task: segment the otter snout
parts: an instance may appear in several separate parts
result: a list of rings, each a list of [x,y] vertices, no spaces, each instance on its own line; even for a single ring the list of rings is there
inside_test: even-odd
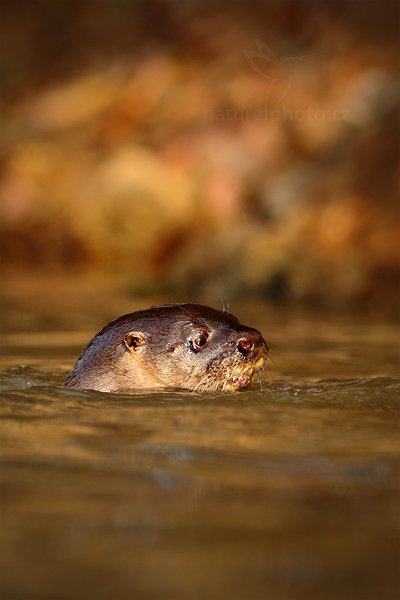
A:
[[[236,345],[238,353],[244,358],[250,358],[258,351],[260,351],[266,355],[268,352],[268,348],[265,341],[262,336],[260,332],[254,329],[255,330],[249,330],[242,334],[238,340]]]

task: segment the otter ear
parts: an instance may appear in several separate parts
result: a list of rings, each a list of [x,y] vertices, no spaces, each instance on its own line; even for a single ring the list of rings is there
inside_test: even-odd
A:
[[[145,335],[141,332],[130,332],[125,335],[124,340],[125,345],[129,351],[133,352],[139,348],[139,347],[143,346],[146,340],[146,339]]]

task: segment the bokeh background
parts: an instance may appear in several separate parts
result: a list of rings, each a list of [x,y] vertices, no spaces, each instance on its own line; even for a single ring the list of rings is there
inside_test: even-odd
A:
[[[399,301],[399,83],[399,4],[394,0],[300,1],[172,0],[1,0],[0,39],[0,249],[2,282],[54,275],[65,279],[96,274],[126,286],[133,295],[170,294],[176,301],[203,297],[219,305],[222,298],[259,297],[280,303],[333,308],[362,308],[393,312]]]

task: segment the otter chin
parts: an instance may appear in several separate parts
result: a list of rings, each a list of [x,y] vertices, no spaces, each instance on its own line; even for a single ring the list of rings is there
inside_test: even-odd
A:
[[[80,355],[63,385],[69,388],[88,389],[106,392],[119,392],[132,390],[181,389],[203,392],[214,391],[235,391],[250,387],[254,376],[264,365],[268,355],[268,346],[259,330],[241,324],[235,316],[227,312],[196,304],[166,304],[124,315],[105,326],[90,342]]]

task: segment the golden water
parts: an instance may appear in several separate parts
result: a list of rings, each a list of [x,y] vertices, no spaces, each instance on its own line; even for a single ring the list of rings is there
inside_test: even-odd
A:
[[[352,316],[330,318],[273,311],[263,306],[230,307],[243,321],[262,330],[271,348],[272,365],[261,383],[250,390],[231,394],[160,393],[156,394],[112,395],[63,389],[59,386],[80,350],[97,328],[123,311],[103,297],[101,306],[58,312],[58,307],[5,303],[0,365],[0,596],[1,600],[137,599],[329,600],[398,598],[399,585],[400,511],[399,495],[400,451],[399,418],[399,333],[393,323]]]

